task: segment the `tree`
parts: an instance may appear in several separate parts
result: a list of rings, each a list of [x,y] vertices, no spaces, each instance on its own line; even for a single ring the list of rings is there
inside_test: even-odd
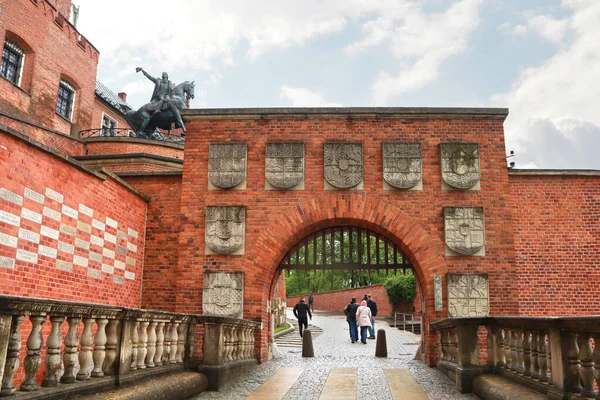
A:
[[[416,280],[412,272],[390,276],[384,284],[389,299],[394,308],[401,303],[407,303],[412,301],[416,295]]]

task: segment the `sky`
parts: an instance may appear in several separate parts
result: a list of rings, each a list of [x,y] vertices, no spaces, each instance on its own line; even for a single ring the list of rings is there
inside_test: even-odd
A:
[[[136,108],[149,101],[154,85],[134,69],[139,66],[155,77],[167,70],[172,81],[196,80],[195,99],[191,101],[191,108],[367,106],[410,107],[508,107],[510,113],[504,125],[507,151],[515,151],[516,168],[569,169],[600,169],[600,0],[419,0],[169,0],[73,0],[81,8],[77,28],[101,52],[97,78],[115,92],[127,92],[128,102]]]

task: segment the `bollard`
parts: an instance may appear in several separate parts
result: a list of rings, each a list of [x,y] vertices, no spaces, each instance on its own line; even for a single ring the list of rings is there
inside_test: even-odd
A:
[[[312,335],[310,330],[306,329],[305,329],[303,333],[302,352],[302,357],[314,357],[314,352],[312,340]]]
[[[375,356],[378,357],[386,357],[387,359],[387,345],[385,331],[384,329],[379,329],[377,333],[376,345],[376,349]]]

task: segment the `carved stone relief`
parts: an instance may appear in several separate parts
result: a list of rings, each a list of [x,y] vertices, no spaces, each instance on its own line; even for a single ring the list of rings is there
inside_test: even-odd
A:
[[[244,278],[243,273],[239,272],[232,273],[224,272],[207,272],[204,273],[203,286],[203,313],[206,315],[220,316],[236,318],[243,318]]]
[[[445,236],[445,242],[449,249],[459,254],[468,256],[473,255],[483,249],[485,244],[485,236],[483,207],[444,207]]]
[[[489,299],[488,274],[447,274],[448,296],[448,307],[449,317],[476,317],[487,316],[489,313]]]
[[[303,143],[267,143],[266,150],[266,164],[265,177],[269,184],[276,188],[287,189],[293,188],[302,182],[304,177],[304,156],[305,152]]]
[[[390,185],[399,189],[410,189],[417,185],[421,180],[422,176],[421,147],[420,143],[404,142],[384,142],[382,145],[383,169],[383,179]]]
[[[216,253],[225,254],[231,254],[243,248],[245,240],[245,207],[241,206],[208,206],[206,212],[206,232],[205,236],[206,244],[210,250]]]
[[[471,189],[480,181],[480,170],[478,144],[474,143],[440,143],[441,153],[442,180],[454,188],[461,189]]]
[[[363,149],[361,143],[324,143],[324,178],[331,186],[341,189],[346,189],[354,187],[363,181]]]
[[[215,144],[210,144],[209,151],[209,166],[208,171],[210,183],[220,188],[226,189],[234,187],[245,181],[246,177],[247,151],[247,145],[244,143],[219,143]]]

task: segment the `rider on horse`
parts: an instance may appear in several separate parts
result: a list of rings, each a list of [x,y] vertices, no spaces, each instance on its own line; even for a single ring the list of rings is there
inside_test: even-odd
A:
[[[161,79],[153,77],[140,67],[136,67],[136,72],[141,72],[156,85],[155,86],[151,99],[151,103],[156,107],[152,116],[156,115],[164,109],[170,109],[174,116],[180,119],[180,114],[178,108],[169,100],[173,89],[173,84],[168,78],[167,72],[163,72]]]

